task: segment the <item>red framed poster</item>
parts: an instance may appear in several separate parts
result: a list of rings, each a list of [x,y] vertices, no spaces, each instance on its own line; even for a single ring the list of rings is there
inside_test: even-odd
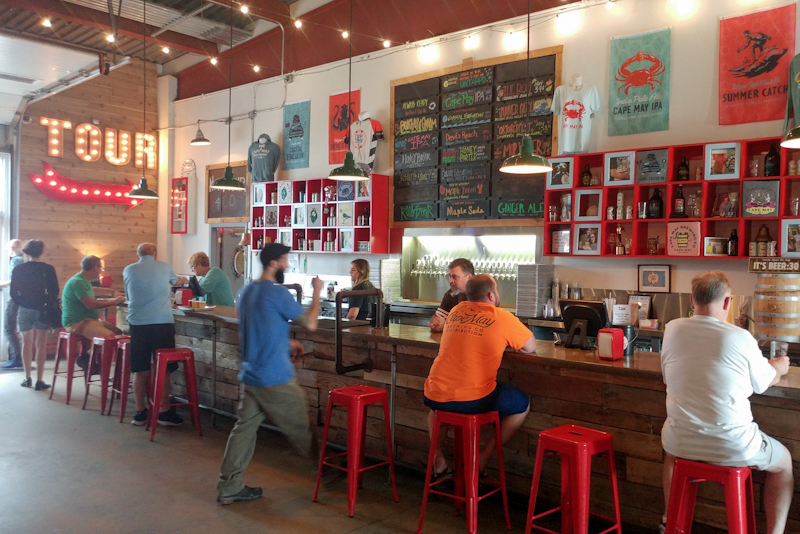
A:
[[[329,95],[329,104],[328,126],[329,132],[329,164],[338,165],[343,163],[348,147],[344,139],[348,135],[349,125],[358,120],[358,115],[360,111],[360,88],[349,92]]]

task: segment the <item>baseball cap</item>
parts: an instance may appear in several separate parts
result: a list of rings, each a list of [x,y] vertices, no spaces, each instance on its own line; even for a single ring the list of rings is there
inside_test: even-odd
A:
[[[285,245],[278,243],[270,243],[263,247],[260,254],[260,259],[263,267],[267,267],[270,261],[279,260],[281,256],[288,254],[291,250],[291,248]]]

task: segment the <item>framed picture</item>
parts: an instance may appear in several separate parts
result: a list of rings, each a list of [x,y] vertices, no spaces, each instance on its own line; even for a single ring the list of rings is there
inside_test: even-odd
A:
[[[651,295],[630,295],[628,304],[634,304],[638,305],[639,309],[639,319],[644,318],[645,319],[649,318],[649,314],[651,305]]]
[[[337,192],[338,200],[340,201],[355,200],[355,189],[353,181],[337,181]]]
[[[339,231],[340,251],[354,251],[354,231],[349,229],[343,229]]]
[[[278,203],[282,205],[292,204],[292,181],[278,181]]]
[[[305,207],[307,208],[307,213],[306,222],[308,227],[322,227],[322,217],[323,213],[321,204],[309,204]]]
[[[552,166],[553,170],[547,173],[546,180],[546,189],[550,190],[565,189],[571,189],[574,181],[574,158],[550,158],[549,160]]]
[[[781,257],[785,257],[796,258],[800,257],[800,218],[794,219],[785,219],[781,221],[781,234],[780,253]]]
[[[670,293],[670,265],[638,265],[638,291],[649,293]]]
[[[366,200],[370,199],[371,195],[371,186],[372,180],[364,180],[355,182],[356,186],[356,200]]]
[[[740,162],[741,156],[739,143],[719,143],[705,145],[705,180],[737,179],[740,175]]]
[[[728,256],[727,251],[728,239],[723,237],[704,237],[704,256],[709,257],[719,257]]]
[[[633,185],[635,174],[635,151],[627,151],[623,152],[609,153],[605,154],[604,181],[604,186],[619,185]]]
[[[254,183],[253,186],[253,206],[262,206],[266,204],[266,183]]]
[[[570,235],[571,231],[567,228],[562,230],[553,230],[551,236],[551,254],[570,254]]]
[[[636,164],[635,179],[636,183],[659,183],[667,181],[667,171],[668,149],[660,149],[656,150],[641,150],[636,152]]]
[[[301,227],[301,228],[306,226],[306,204],[300,205],[293,205],[292,222],[292,226],[295,227]]]
[[[780,197],[780,180],[747,180],[742,182],[742,216],[747,218],[752,217],[777,217],[779,213],[778,209]]]
[[[579,189],[575,191],[574,216],[574,221],[600,221],[602,217],[603,193],[603,189]]]
[[[292,233],[291,229],[278,229],[278,242],[282,244],[291,248],[292,246]]]
[[[338,204],[337,217],[338,226],[354,226],[354,207],[353,203],[342,203]],[[347,182],[339,182],[339,184]]]
[[[600,224],[574,224],[575,232],[573,247],[573,255],[600,255],[602,241]]]

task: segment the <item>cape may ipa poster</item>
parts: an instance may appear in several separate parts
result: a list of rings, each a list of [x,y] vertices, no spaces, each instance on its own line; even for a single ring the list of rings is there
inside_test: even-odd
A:
[[[329,132],[329,164],[341,165],[344,161],[348,146],[343,140],[348,134],[349,125],[356,121],[360,110],[360,89],[330,95],[329,100],[328,128]]]
[[[669,130],[670,41],[671,37],[671,30],[667,28],[628,36],[612,38],[610,48],[609,109],[608,135],[612,136]]]
[[[795,42],[796,4],[736,17],[720,20],[719,71],[719,125],[727,125],[783,119],[787,100],[789,64],[794,54]]]

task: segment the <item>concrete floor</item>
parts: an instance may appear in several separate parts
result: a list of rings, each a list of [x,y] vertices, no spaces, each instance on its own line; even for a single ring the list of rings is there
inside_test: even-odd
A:
[[[321,490],[319,503],[312,502],[315,473],[293,454],[282,436],[263,430],[259,436],[255,456],[244,476],[246,484],[264,488],[264,497],[256,501],[223,506],[215,504],[218,471],[232,421],[218,417],[219,428],[212,428],[209,414],[203,414],[203,438],[188,423],[178,428],[160,427],[152,444],[143,428],[129,424],[135,406],[130,401],[125,424],[119,424],[117,408],[111,417],[99,415],[99,398],[91,398],[86,410],[81,410],[83,391],[76,380],[71,405],[65,405],[65,379],[59,378],[52,401],[48,400],[49,393],[20,388],[22,372],[1,372],[0,383],[0,534],[76,533],[225,533],[229,532],[310,533],[370,533],[379,534],[415,532],[419,518],[423,478],[414,472],[398,471],[399,503],[393,502],[384,467],[368,472],[359,495],[354,519],[347,516],[346,483],[341,483],[330,490]],[[452,501],[434,497],[428,505],[424,533],[466,533],[466,521],[453,513]],[[481,533],[506,532],[499,498],[491,497],[480,504],[479,529]],[[512,531],[523,532],[526,510],[524,505],[511,506]],[[51,361],[45,374],[48,384],[52,379]]]

